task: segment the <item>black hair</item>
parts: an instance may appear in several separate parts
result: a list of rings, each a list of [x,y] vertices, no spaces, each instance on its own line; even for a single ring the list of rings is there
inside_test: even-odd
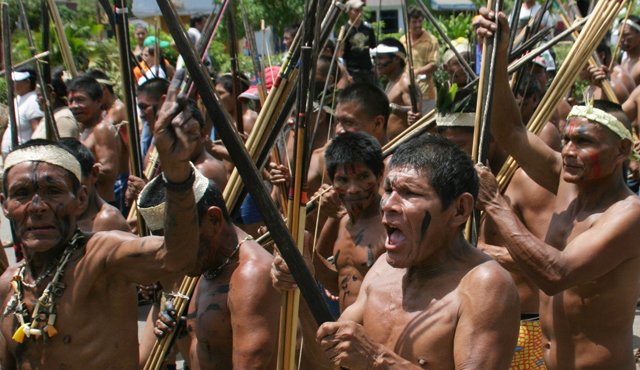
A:
[[[205,192],[202,197],[197,203],[197,209],[200,222],[206,214],[207,210],[212,206],[220,208],[224,219],[227,223],[231,224],[232,222],[231,218],[228,211],[221,191],[217,185],[213,180],[209,180],[209,184]]]
[[[387,37],[380,41],[379,44],[398,48],[399,52],[404,54],[406,57],[407,53],[405,47],[399,40],[392,37]],[[406,63],[406,62],[405,58],[403,58],[393,53],[393,57],[398,58],[401,62],[403,69]]]
[[[378,86],[365,82],[361,82],[359,83],[353,83],[340,92],[337,98],[337,104],[343,103],[354,102],[360,106],[362,111],[367,113],[372,118],[381,115],[384,117],[384,129],[386,130],[388,120],[390,113],[389,101],[387,95]]]
[[[67,87],[63,80],[59,77],[53,76],[52,77],[50,84],[52,90],[56,96],[56,102],[58,106],[66,105]]]
[[[362,132],[346,132],[335,137],[325,151],[325,158],[326,168],[330,179],[333,181],[337,167],[357,163],[362,163],[373,172],[376,177],[382,176],[384,169],[382,150],[379,141],[369,134]]]
[[[284,28],[283,33],[283,34],[287,33],[287,34],[291,35],[292,38],[294,38],[299,29],[299,25],[295,24]]]
[[[74,155],[75,158],[79,161],[81,168],[82,175],[85,177],[89,176],[95,163],[95,158],[91,151],[78,140],[74,138],[62,138],[57,142],[64,148]]]
[[[543,96],[543,91],[539,81],[531,75],[527,74],[523,77],[522,83],[520,83],[516,92],[515,96],[522,96],[526,99],[531,97],[535,95],[539,97]]]
[[[604,53],[604,58],[600,61],[605,65],[609,65],[610,61],[611,61],[612,53],[611,49],[608,44],[606,40],[602,40],[598,46],[597,45],[596,52],[599,53]]]
[[[191,27],[195,27],[196,24],[206,19],[206,16],[201,14],[199,15],[195,15],[191,17],[189,22],[190,26]]]
[[[97,82],[95,78],[91,76],[84,74],[86,75],[81,75],[74,78],[68,83],[67,88],[68,92],[81,91],[86,93],[92,100],[96,101],[101,100],[103,93],[101,85]]]
[[[640,17],[635,15],[630,15],[628,18],[628,20],[634,23],[635,25],[640,26]],[[629,27],[637,33],[638,32],[635,28],[631,27]]]
[[[217,76],[215,80],[215,84],[221,84],[228,93],[232,93],[233,89],[233,78],[231,74],[226,73]],[[238,74],[238,79],[240,91],[237,93],[239,94],[246,90],[250,87],[250,83],[248,79],[242,73]]]
[[[601,110],[613,115],[616,118],[629,130],[631,130],[631,122],[620,104],[615,103],[608,100],[594,100],[593,107]]]
[[[56,142],[44,139],[33,139],[22,144],[13,149],[11,152],[22,149],[39,146],[54,146],[62,149],[68,152],[73,155],[73,153],[66,147]],[[80,187],[80,179],[77,178],[75,174],[68,170],[61,167],[64,170],[71,182],[73,192],[76,194]],[[2,177],[2,183],[3,193],[7,196],[7,186],[6,182],[7,176],[7,172],[6,170]]]
[[[189,99],[186,109],[188,109],[190,112],[193,118],[198,122],[200,129],[204,128],[205,123],[204,118],[201,111],[197,108],[195,100],[191,99]]]
[[[35,69],[28,67],[23,67],[15,70],[15,72],[21,72],[25,73],[25,72],[29,74],[30,89],[34,91],[36,84],[36,77],[37,77]]]
[[[109,76],[104,72],[98,69],[91,69],[86,72],[87,76],[88,75],[96,79],[96,80],[100,79],[108,81],[110,80]],[[115,94],[114,93],[113,85],[104,83],[100,84],[105,87],[111,94]]]
[[[414,18],[424,18],[424,14],[421,9],[417,6],[416,5],[412,5],[407,8],[407,14],[409,19]]]
[[[155,77],[147,80],[143,83],[137,88],[137,95],[146,94],[155,100],[161,100],[162,96],[166,94],[170,83],[167,79]]]
[[[335,53],[335,49],[336,45],[335,41],[331,40],[332,39],[327,39],[325,46],[325,49],[329,49],[332,55]]]
[[[455,199],[464,193],[470,193],[475,199],[478,195],[479,181],[473,163],[468,155],[452,142],[438,135],[427,134],[410,140],[399,147],[395,152],[389,164],[389,168],[411,168],[416,170],[425,177],[438,195],[442,204],[443,209],[447,209]]]

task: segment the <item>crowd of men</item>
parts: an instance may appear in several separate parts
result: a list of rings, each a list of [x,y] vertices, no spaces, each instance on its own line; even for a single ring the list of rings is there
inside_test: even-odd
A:
[[[117,97],[114,80],[96,68],[70,79],[58,68],[44,90],[36,87],[36,69],[24,68],[13,71],[17,131],[5,129],[2,141],[2,207],[11,231],[16,263],[9,265],[4,255],[0,285],[0,369],[137,369],[157,354],[153,343],[170,334],[176,337],[162,368],[175,369],[178,356],[184,360],[184,369],[276,369],[278,365],[282,294],[297,289],[316,289],[337,320],[319,324],[304,299],[299,307],[298,369],[634,369],[633,323],[640,292],[640,253],[633,235],[640,226],[640,151],[636,122],[640,108],[640,19],[632,16],[619,26],[623,59],[610,70],[611,46],[604,40],[596,50],[603,65],[587,67],[579,74],[589,82],[590,98],[580,102],[562,98],[539,136],[525,129],[554,76],[556,65],[549,51],[531,61],[513,90],[508,72],[510,27],[527,28],[542,9],[535,1],[525,0],[518,25],[509,25],[508,16],[482,7],[472,23],[479,42],[499,31],[487,163],[472,163],[476,110],[469,66],[476,67],[469,39],[455,39],[447,49],[425,27],[425,15],[417,6],[407,8],[407,35],[376,41],[375,31],[363,16],[364,1],[346,1],[347,29],[343,45],[330,43],[319,54],[314,73],[318,96],[335,96],[309,113],[314,133],[309,148],[305,187],[318,206],[306,216],[302,255],[317,285],[299,287],[278,247],[257,240],[269,230],[251,194],[241,194],[237,207],[228,208],[223,195],[234,168],[234,159],[196,95],[183,95],[186,73],[182,59],[175,68],[161,55],[169,43],[154,39],[141,24],[134,27],[135,83],[136,107],[128,107]],[[252,133],[264,102],[257,82],[210,70],[218,101],[243,140]],[[286,198],[295,163],[296,132],[287,125],[277,140],[269,162],[260,173],[274,203],[287,218]],[[432,128],[400,143],[389,156],[385,146],[409,131],[434,108],[439,112]],[[503,193],[495,176],[509,155],[520,165]],[[198,279],[185,311],[179,316],[176,306],[185,276]],[[140,121],[138,144],[127,132],[127,109],[135,109]],[[145,174],[131,175],[130,164],[134,146],[140,146]],[[194,44],[202,35],[205,17],[193,17],[188,34]],[[264,69],[267,91],[278,83],[279,66]],[[52,140],[43,111],[51,110],[60,138]],[[149,308],[146,325],[139,332],[136,323],[139,304]],[[602,83],[609,80],[621,105],[607,100]],[[297,27],[285,29],[284,45],[291,48]],[[470,242],[467,230],[473,218],[476,237]],[[444,85],[435,75],[440,71],[447,76]],[[291,123],[302,113],[291,112]]]

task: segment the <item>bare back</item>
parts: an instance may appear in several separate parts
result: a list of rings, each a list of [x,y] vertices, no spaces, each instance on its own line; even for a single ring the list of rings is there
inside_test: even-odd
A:
[[[409,83],[407,73],[403,73],[398,79],[397,81],[390,81],[385,90],[390,103],[405,107],[411,107],[411,101],[409,95]],[[387,128],[387,136],[389,140],[391,140],[406,129],[408,125],[407,117],[406,113],[400,114],[393,112],[389,116]]]

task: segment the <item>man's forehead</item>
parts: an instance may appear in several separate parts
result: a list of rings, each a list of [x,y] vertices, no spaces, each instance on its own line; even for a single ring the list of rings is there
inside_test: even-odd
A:
[[[336,170],[336,174],[352,174],[364,172],[372,172],[368,165],[362,162],[356,161],[354,162],[346,163],[342,163],[337,166]]]
[[[55,174],[55,176],[51,176],[56,179],[67,178],[66,174],[70,172],[63,168],[49,163],[37,161],[24,161],[26,162],[19,163],[13,166],[4,172],[4,176],[7,180],[7,184],[10,184],[15,181],[18,181],[26,177],[31,178],[35,175]]]

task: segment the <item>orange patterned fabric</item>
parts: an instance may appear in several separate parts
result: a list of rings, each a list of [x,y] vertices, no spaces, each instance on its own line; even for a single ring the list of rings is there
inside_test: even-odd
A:
[[[537,321],[521,321],[520,324],[519,335],[513,360],[510,368],[511,370],[546,369],[543,357],[542,346],[542,335],[540,326],[540,322],[536,320]]]

